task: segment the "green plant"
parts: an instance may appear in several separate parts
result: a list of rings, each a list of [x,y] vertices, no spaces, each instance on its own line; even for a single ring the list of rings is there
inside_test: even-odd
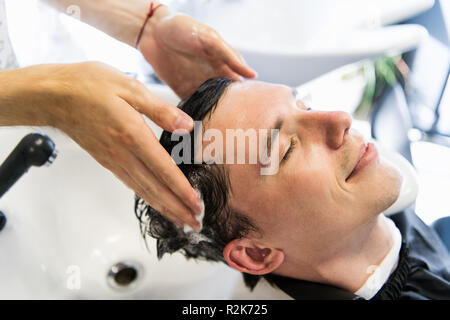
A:
[[[374,102],[382,95],[387,86],[393,85],[399,81],[404,85],[407,75],[408,68],[400,55],[396,56],[388,57],[381,57],[365,62],[362,66],[356,73],[358,74],[362,74],[366,80],[366,84],[362,98],[360,103],[353,113],[353,118],[361,120],[367,120],[369,119]],[[355,76],[351,74],[346,76],[347,77]]]

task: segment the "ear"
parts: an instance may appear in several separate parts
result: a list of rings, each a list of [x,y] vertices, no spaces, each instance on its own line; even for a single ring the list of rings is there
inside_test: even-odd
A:
[[[257,275],[264,275],[272,272],[280,266],[284,260],[284,252],[279,249],[265,247],[257,244],[253,241],[245,238],[241,239],[236,239],[228,243],[224,249],[223,254],[226,261],[231,267],[242,272]]]

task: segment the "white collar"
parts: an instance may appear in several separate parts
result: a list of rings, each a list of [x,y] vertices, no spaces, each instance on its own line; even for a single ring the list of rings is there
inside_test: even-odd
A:
[[[355,294],[362,297],[367,300],[371,299],[378,292],[388,279],[389,277],[396,268],[398,264],[400,248],[401,248],[402,237],[400,232],[391,219],[385,217],[393,238],[393,245],[390,250],[381,263],[377,266],[372,265],[367,268],[367,273],[371,274],[371,275],[362,286],[362,287],[355,292]]]

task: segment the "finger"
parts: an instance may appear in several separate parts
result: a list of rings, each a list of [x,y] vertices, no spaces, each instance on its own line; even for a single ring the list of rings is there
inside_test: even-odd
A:
[[[176,216],[178,220],[188,224],[195,228],[201,227],[194,217],[194,213],[181,201],[178,198],[166,185],[156,178],[152,172],[138,159],[131,153],[126,150],[123,150],[123,157],[119,164],[122,168],[133,180],[140,188],[143,191],[141,196],[145,199],[157,199],[157,202],[164,208],[163,214],[169,212],[172,216]]]
[[[253,72],[253,76],[247,78],[256,78],[257,76],[257,72],[249,66],[241,54],[234,48],[226,42],[224,42],[224,45],[230,49],[239,60],[241,63],[241,64],[246,66]]]
[[[162,183],[168,187],[181,201],[197,215],[199,215],[201,211],[201,199],[199,198],[187,179],[164,148],[161,145],[154,135],[150,128],[146,127],[148,130],[141,130],[140,134],[136,136],[136,145],[133,152],[158,179]]]
[[[249,78],[253,79],[257,77],[258,77],[258,73],[254,69],[250,68],[245,60],[241,54],[235,49],[229,45],[228,45],[233,52],[234,52],[236,56],[238,56],[242,64],[243,64],[249,67],[252,72],[253,72],[253,76],[246,77]]]
[[[216,58],[224,62],[232,70],[238,74],[243,76],[247,78],[255,78],[257,75],[255,71],[247,65],[241,55],[220,37],[217,33],[215,36],[206,36],[207,41],[204,41],[205,49],[208,55],[212,57]]]
[[[181,220],[175,215],[173,214],[169,211],[154,198],[150,196],[145,197],[138,194],[141,198],[145,200],[145,202],[149,204],[152,208],[172,222],[179,228],[184,228],[184,227],[186,223]]]
[[[194,124],[192,118],[184,112],[176,107],[152,94],[141,82],[135,79],[129,78],[127,80],[127,90],[120,96],[123,100],[134,107],[138,111],[144,114],[155,123],[165,130],[172,132],[178,129],[185,130],[189,132],[193,130]]]
[[[186,224],[186,223],[182,221],[176,216],[169,211],[164,207],[161,205],[156,201],[154,206],[152,205],[153,208],[165,217],[174,223],[178,228],[183,229]]]
[[[167,209],[154,197],[150,195],[146,195],[144,191],[126,171],[120,167],[115,166],[112,169],[113,174],[120,180],[129,188],[133,190],[137,195],[143,199],[154,209],[159,212],[170,220],[174,223],[180,228],[183,228],[185,223],[181,220],[174,214],[173,214]]]
[[[196,215],[201,214],[201,200],[184,175],[167,152],[161,145],[150,128],[144,122],[141,125],[128,128],[124,144],[126,150],[132,150],[132,154],[142,161],[145,166],[150,170],[159,181],[165,185]],[[118,100],[128,107],[127,101]]]
[[[238,74],[246,78],[250,78],[251,79],[256,78],[257,74],[254,70],[247,65],[237,52],[235,52],[230,46],[223,42],[223,48],[217,47],[216,50],[217,54],[226,65],[232,70]]]
[[[240,76],[230,69],[227,65],[223,64],[221,66],[217,66],[216,68],[221,76],[229,78],[232,80],[237,81],[242,81],[244,77]]]

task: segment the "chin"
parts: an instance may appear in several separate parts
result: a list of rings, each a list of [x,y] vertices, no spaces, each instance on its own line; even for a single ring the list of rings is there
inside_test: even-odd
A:
[[[376,201],[375,207],[378,214],[383,212],[391,206],[399,197],[403,178],[401,174],[397,169],[392,166],[387,164],[383,164],[383,171],[380,175],[378,180],[380,183],[378,189],[379,190]]]

